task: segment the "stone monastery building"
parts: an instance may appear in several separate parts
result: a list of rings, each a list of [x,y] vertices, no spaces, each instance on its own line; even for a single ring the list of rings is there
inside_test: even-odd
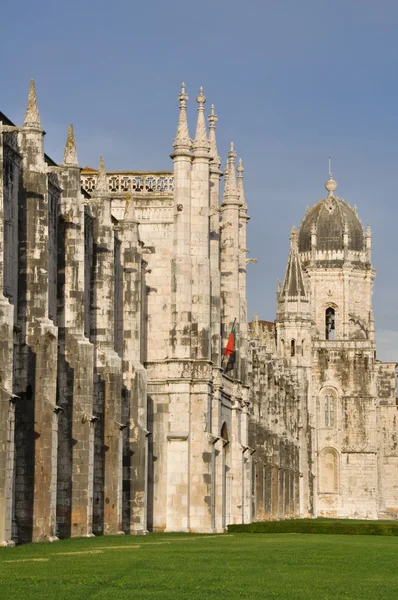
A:
[[[306,213],[298,233],[292,229],[290,253],[284,283],[279,289],[276,322],[247,321],[246,282],[247,251],[246,230],[248,218],[243,186],[243,167],[231,146],[225,171],[221,173],[215,133],[217,118],[212,105],[206,128],[203,90],[197,95],[198,115],[194,140],[189,139],[184,84],[179,97],[179,118],[172,156],[173,172],[108,172],[101,158],[98,170],[79,167],[72,125],[68,132],[63,163],[58,165],[45,154],[35,87],[31,81],[24,125],[19,128],[0,112],[0,545],[73,536],[161,531],[222,532],[228,524],[254,520],[327,515],[335,517],[398,518],[398,438],[395,363],[382,363],[375,358],[375,335],[371,300],[374,271],[371,264],[371,232],[364,230],[355,210],[335,195],[336,184],[331,177],[326,186],[328,195]],[[223,356],[228,342],[232,354]]]

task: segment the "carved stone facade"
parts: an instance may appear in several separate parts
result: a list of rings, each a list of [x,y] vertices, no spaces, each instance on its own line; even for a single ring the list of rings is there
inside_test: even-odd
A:
[[[206,130],[203,89],[197,95],[198,115],[194,140],[189,137],[184,84],[179,97],[179,117],[170,173],[107,172],[101,157],[99,169],[79,168],[72,125],[68,132],[63,162],[58,165],[45,154],[35,90],[32,81],[24,124],[19,128],[0,112],[0,545],[62,537],[166,531],[222,532],[227,524],[302,516],[397,517],[398,508],[398,461],[395,365],[376,361],[371,297],[374,273],[371,263],[371,233],[364,231],[354,209],[334,195],[336,182],[327,182],[328,195],[306,214],[298,234],[292,230],[290,255],[284,283],[278,290],[277,322],[247,321],[246,280],[247,254],[247,206],[244,193],[242,162],[235,169],[235,150],[231,143],[226,170],[221,173],[215,133],[217,118],[212,105]],[[234,338],[234,351],[227,360],[223,353],[230,335]],[[226,175],[222,197],[220,190],[221,175]]]
[[[58,537],[145,532],[152,530],[211,532],[223,531],[227,523],[251,520],[252,458],[248,443],[250,397],[247,376],[246,240],[247,206],[243,199],[242,166],[236,181],[234,150],[229,153],[225,196],[220,200],[220,162],[216,147],[214,106],[211,111],[209,137],[206,131],[203,90],[197,96],[198,116],[195,140],[189,139],[184,86],[181,93],[178,131],[174,142],[173,173],[107,172],[101,158],[99,170],[79,168],[72,125],[68,133],[63,163],[56,164],[44,154],[43,138],[35,91],[32,81],[24,125],[19,128],[0,112],[0,546],[23,541],[54,540]],[[222,353],[235,320],[236,338],[235,360],[227,365]]]
[[[252,371],[254,394],[250,437],[252,446],[256,449],[256,519],[298,516],[361,518],[398,518],[398,405],[396,389],[396,363],[383,363],[377,360],[372,302],[372,290],[375,273],[371,263],[371,234],[369,226],[365,232],[355,210],[335,195],[337,185],[331,176],[325,187],[329,194],[306,213],[298,232],[292,228],[290,253],[283,286],[279,286],[276,323],[267,325],[255,318],[251,325]]]

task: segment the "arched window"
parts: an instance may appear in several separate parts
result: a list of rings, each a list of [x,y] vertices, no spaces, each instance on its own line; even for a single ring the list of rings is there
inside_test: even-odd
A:
[[[283,339],[281,339],[281,354],[283,358],[285,355],[285,343]]]
[[[325,396],[324,402],[325,418],[325,427],[333,427],[335,424],[335,400],[334,395],[329,392],[327,392]]]
[[[319,493],[338,493],[339,489],[339,453],[333,448],[329,447],[322,450],[319,455]]]
[[[328,307],[325,312],[325,339],[328,340],[335,340],[335,324],[336,326],[335,317],[335,312],[334,308],[330,307]]]
[[[227,426],[225,422],[224,422],[221,429],[221,438],[226,441],[228,441],[229,440]]]
[[[304,338],[303,340],[302,338],[302,343],[301,348],[302,354],[304,357],[305,342]]]
[[[295,340],[293,338],[291,341],[291,357],[294,357],[296,352],[295,344]]]

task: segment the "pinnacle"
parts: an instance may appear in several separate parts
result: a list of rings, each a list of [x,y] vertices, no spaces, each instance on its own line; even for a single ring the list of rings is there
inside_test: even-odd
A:
[[[216,132],[215,134],[216,126],[217,121],[218,123],[218,118],[215,112],[215,107],[212,103],[210,115],[208,116],[209,126],[209,134],[210,154],[216,167],[219,169],[221,162],[220,158],[218,154],[216,139]]]
[[[64,159],[63,161],[65,165],[78,166],[78,160],[74,134],[73,124],[69,125],[64,154]]]
[[[204,110],[204,105],[206,101],[206,98],[203,93],[203,89],[204,88],[200,87],[199,94],[196,99],[198,104],[198,115],[196,131],[195,138],[193,146],[195,150],[200,150],[209,151],[209,143],[207,139],[206,125],[205,121]]]
[[[100,160],[96,190],[96,191],[101,192],[106,192],[108,191],[107,186],[107,178],[106,173],[103,156],[101,154]]]
[[[227,167],[225,175],[224,197],[223,202],[227,201],[227,199],[232,198],[239,198],[239,192],[237,187],[235,167],[235,163],[236,153],[234,150],[234,145],[231,141],[230,150],[228,154]]]
[[[187,118],[186,109],[186,103],[189,98],[186,91],[185,83],[181,83],[181,92],[178,97],[180,111],[176,136],[174,140],[174,149],[183,148],[189,150],[191,143],[189,135]]]
[[[238,174],[238,188],[240,201],[242,205],[242,207],[245,211],[247,209],[247,205],[245,199],[243,180],[243,175],[244,169],[242,159],[240,158],[238,162],[237,172]]]
[[[25,127],[29,127],[40,128],[40,117],[39,113],[36,93],[34,81],[35,80],[31,79],[30,84],[28,97],[28,101],[25,115],[24,124]]]

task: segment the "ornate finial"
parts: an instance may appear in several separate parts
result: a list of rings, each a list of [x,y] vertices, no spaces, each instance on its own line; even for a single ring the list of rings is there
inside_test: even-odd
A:
[[[78,166],[78,160],[76,146],[75,142],[73,125],[71,124],[69,126],[64,153],[64,157],[63,164],[73,166]]]
[[[186,92],[185,83],[181,83],[181,92],[178,97],[180,111],[176,138],[174,140],[174,149],[181,148],[189,149],[191,145],[188,128],[187,118],[186,111],[186,103],[189,98]]]
[[[40,128],[40,118],[34,81],[35,80],[31,79],[30,84],[29,90],[27,107],[25,115],[24,124],[25,127],[29,127]]]
[[[334,191],[336,190],[337,186],[336,180],[335,182],[332,177],[332,173],[330,173],[329,180],[325,183],[325,187],[328,192],[329,192],[329,196],[333,197],[334,195]]]
[[[206,98],[203,93],[203,89],[204,88],[200,87],[199,94],[196,99],[198,104],[198,115],[196,131],[193,147],[194,151],[200,150],[207,153],[210,147],[207,138],[206,126],[204,112],[204,105],[206,101]]]
[[[241,158],[239,158],[238,165],[237,169],[236,169],[238,174],[238,178],[243,178],[244,167],[243,166],[243,162]]]
[[[104,162],[103,156],[101,154],[100,160],[96,190],[98,192],[108,192],[107,177]]]
[[[209,135],[210,153],[212,157],[214,165],[219,169],[221,164],[221,160],[218,154],[216,140],[216,136],[215,132],[216,128],[216,123],[218,122],[218,118],[215,112],[215,107],[212,103],[210,115],[208,116],[209,126]]]

